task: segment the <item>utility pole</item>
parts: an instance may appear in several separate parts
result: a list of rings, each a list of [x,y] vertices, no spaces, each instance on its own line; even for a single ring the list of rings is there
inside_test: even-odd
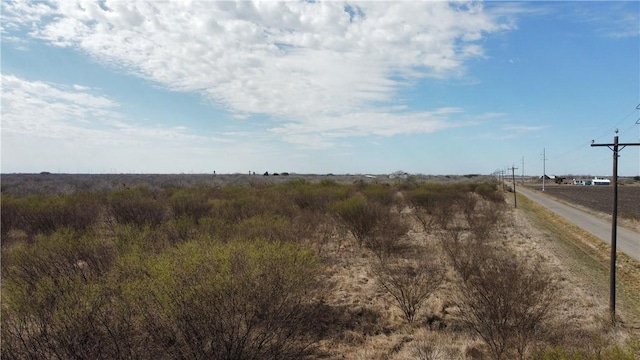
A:
[[[616,285],[616,258],[617,236],[617,213],[618,191],[617,173],[619,152],[627,146],[640,146],[640,143],[618,143],[618,131],[616,128],[613,144],[596,144],[592,141],[591,147],[605,146],[613,151],[613,203],[612,218],[611,241],[611,252],[610,275],[610,291],[609,308],[612,322],[615,323],[615,313],[616,307],[615,303]]]
[[[543,159],[543,178],[542,187],[542,191],[545,191],[546,170],[546,159],[547,161],[546,154],[546,150],[547,149],[543,148],[542,161]]]
[[[524,183],[524,155],[522,158],[522,163],[521,178],[523,185]]]
[[[511,168],[509,168],[512,172],[513,191],[514,193],[514,207],[517,208],[517,202],[516,189],[515,174],[514,170],[519,168],[515,168],[513,164]]]

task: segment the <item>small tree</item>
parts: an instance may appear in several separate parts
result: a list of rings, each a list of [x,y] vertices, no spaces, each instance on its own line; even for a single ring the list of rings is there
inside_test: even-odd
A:
[[[407,233],[409,228],[400,215],[396,213],[389,213],[388,215],[380,219],[371,235],[366,240],[365,244],[367,248],[374,252],[379,259],[382,259],[389,256],[398,251],[401,250],[401,240]]]
[[[464,211],[465,219],[469,227],[469,230],[473,237],[478,241],[484,241],[488,239],[501,220],[504,214],[505,204],[504,202],[494,202],[482,201],[484,202],[479,202],[469,211]],[[468,197],[473,196],[470,193]]]
[[[398,259],[386,261],[381,261],[374,267],[374,271],[377,275],[378,281],[383,289],[392,296],[395,301],[396,305],[403,313],[409,323],[413,322],[418,312],[432,293],[436,291],[443,279],[442,267],[435,258],[433,251],[420,252],[418,257],[412,260],[404,259]]]
[[[435,223],[435,218],[434,214],[437,204],[432,193],[419,188],[417,188],[407,194],[407,200],[413,211],[414,216],[422,226],[425,232],[429,233],[432,229]]]
[[[522,360],[529,345],[538,337],[542,324],[549,319],[557,297],[554,285],[549,276],[538,264],[528,263],[509,254],[500,253],[484,245],[481,253],[476,252],[476,264],[467,278],[461,281],[459,302],[461,319],[478,334],[489,347],[492,357],[497,360],[506,358],[508,352],[515,350]]]
[[[373,235],[383,218],[389,216],[390,210],[382,205],[375,202],[368,201],[363,195],[357,195],[348,199],[335,202],[331,207],[331,212],[341,224],[343,224],[354,237],[360,246],[364,244]]]

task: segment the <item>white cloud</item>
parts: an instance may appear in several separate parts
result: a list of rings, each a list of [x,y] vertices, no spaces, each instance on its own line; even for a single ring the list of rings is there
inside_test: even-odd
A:
[[[12,75],[2,74],[2,128],[3,134],[11,133],[56,138],[68,138],[83,137],[82,132],[86,130],[83,124],[93,118],[116,118],[120,116],[114,109],[118,104],[107,98],[68,89],[39,81],[27,81]]]
[[[293,142],[308,142],[309,137],[371,134],[386,136],[402,133],[429,132],[452,126],[446,117],[436,116],[438,111],[408,114],[401,111],[380,112],[379,107],[393,105],[398,92],[418,79],[429,77],[441,78],[464,75],[467,59],[484,57],[481,39],[488,33],[509,29],[512,25],[499,21],[476,2],[269,2],[223,2],[205,1],[171,2],[105,1],[64,1],[46,3],[22,1],[3,4],[4,13],[2,18],[6,28],[27,28],[31,35],[57,46],[75,48],[102,62],[113,65],[172,90],[201,93],[239,118],[260,114],[285,123],[272,131]],[[325,139],[315,143],[327,145],[331,141]]]
[[[145,126],[131,123],[118,109],[118,103],[106,97],[89,93],[90,88],[76,84],[69,86],[38,81],[30,81],[11,75],[2,74],[2,136],[13,135],[34,138],[47,138],[70,141],[101,143],[114,145],[147,143],[152,144],[161,141],[229,141],[191,134],[186,127]]]

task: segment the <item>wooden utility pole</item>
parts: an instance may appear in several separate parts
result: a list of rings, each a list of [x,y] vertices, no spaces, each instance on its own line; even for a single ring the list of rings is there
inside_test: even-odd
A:
[[[514,197],[514,207],[518,208],[517,207],[517,202],[516,189],[515,174],[514,170],[519,168],[515,168],[513,164],[512,167],[507,169],[513,170],[512,171],[512,178]]]
[[[617,135],[618,131],[616,128],[616,133],[613,144],[596,144],[592,142],[591,147],[605,146],[613,151],[613,201],[612,218],[611,241],[610,281],[610,292],[609,307],[612,323],[616,321],[615,316],[616,306],[615,302],[616,294],[616,259],[617,237],[617,218],[618,188],[617,173],[619,152],[626,146],[640,146],[640,143],[619,143]]]
[[[542,191],[545,191],[546,170],[546,159],[547,161],[546,154],[546,150],[547,149],[543,148],[542,158],[543,162],[543,178],[542,187]]]

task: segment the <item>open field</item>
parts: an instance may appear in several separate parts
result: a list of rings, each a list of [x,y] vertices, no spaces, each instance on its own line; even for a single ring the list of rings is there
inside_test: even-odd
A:
[[[181,188],[203,186],[216,188],[228,186],[262,186],[285,183],[297,180],[303,180],[310,183],[317,183],[325,180],[343,184],[353,184],[354,182],[395,184],[408,182],[417,183],[457,183],[487,181],[494,177],[478,175],[413,175],[402,177],[396,177],[388,175],[340,174],[305,174],[273,175],[265,176],[261,174],[122,174],[50,174],[2,174],[0,178],[2,186],[2,194],[21,196],[40,194],[68,194],[81,191],[99,191],[106,192],[144,186],[154,189],[173,188]]]
[[[579,359],[600,354],[609,359],[632,359],[637,356],[640,324],[623,307],[620,311],[621,326],[612,327],[607,320],[607,305],[600,289],[583,271],[576,271],[565,250],[554,247],[563,228],[539,231],[523,213],[508,206],[492,177],[413,177],[402,179],[362,176],[136,175],[3,175],[2,182],[2,358],[49,358],[81,353],[84,358],[157,358],[296,359],[300,358],[357,359]],[[476,302],[487,294],[488,304]],[[482,327],[492,322],[501,326]]]
[[[553,184],[545,186],[545,193],[560,199],[592,210],[593,211],[610,215],[612,214],[613,194],[613,186],[591,186],[559,185]],[[618,186],[618,216],[626,218],[640,220],[640,186],[632,185]]]
[[[604,219],[611,219],[613,203],[613,186],[587,186],[548,184],[545,188],[545,194]],[[618,186],[618,225],[622,226],[640,233],[640,184],[628,181]],[[541,185],[528,183],[524,185],[529,189],[541,190]]]

